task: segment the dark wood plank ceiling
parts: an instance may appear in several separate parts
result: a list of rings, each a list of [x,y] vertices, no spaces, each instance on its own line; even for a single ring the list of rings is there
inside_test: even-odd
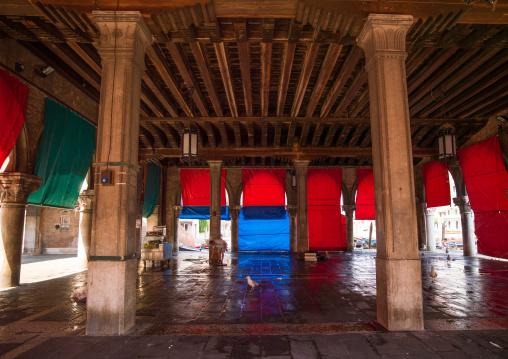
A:
[[[249,0],[243,7],[233,1],[195,2],[190,6],[183,0],[167,6],[162,2],[151,1],[141,8],[121,6],[123,10],[141,10],[156,40],[146,53],[146,71],[142,78],[140,134],[140,160],[179,164],[181,136],[184,127],[199,129],[201,165],[203,159],[224,158],[228,166],[284,166],[294,158],[309,158],[315,166],[371,166],[371,146],[368,86],[362,50],[356,46],[356,37],[361,30],[366,16],[376,2],[349,1],[350,8],[328,1],[282,1],[270,11],[257,7],[248,11]],[[434,0],[426,8],[406,0],[382,6],[387,13],[410,13],[416,16],[407,37],[407,75],[414,163],[436,153],[436,131],[446,122],[456,127],[458,147],[462,146],[485,125],[489,118],[508,111],[508,26],[506,17],[499,14],[508,12],[507,6],[490,9],[482,3],[466,7],[460,0],[448,2]],[[99,35],[87,1],[67,1],[65,5],[49,1],[28,6],[23,0],[9,0],[10,6],[0,7],[0,37],[17,40],[98,102],[100,94],[101,64],[97,48]],[[113,2],[105,1],[102,9],[115,8]]]

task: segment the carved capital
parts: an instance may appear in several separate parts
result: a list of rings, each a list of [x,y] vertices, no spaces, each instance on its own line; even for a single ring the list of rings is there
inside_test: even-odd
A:
[[[356,211],[356,205],[343,205],[342,208],[346,214],[347,217],[353,216],[354,211]]]
[[[7,172],[3,173],[0,173],[0,203],[7,203],[26,204],[30,194],[38,190],[42,181],[42,178],[35,176],[22,173],[12,172]]]
[[[471,213],[471,208],[470,203],[468,197],[464,196],[459,197],[453,198],[453,201],[456,206],[459,207],[460,213],[462,214],[467,213]]]
[[[93,208],[94,190],[84,190],[84,191],[80,193],[78,199],[78,203],[79,211],[84,212],[92,212]]]
[[[413,17],[410,15],[371,14],[370,14],[360,34],[357,38],[357,43],[365,52],[366,63],[365,68],[368,69],[375,60],[381,58],[393,58],[405,60],[407,56],[405,49],[406,34],[413,23]]]
[[[424,212],[426,216],[431,216],[433,217],[435,213],[435,208],[427,208],[425,203]]]
[[[172,207],[175,219],[176,218],[178,218],[180,216],[182,208],[180,207],[182,206],[175,206],[177,205],[173,206]]]
[[[241,211],[241,206],[237,205],[230,205],[229,207],[228,205],[229,214],[230,212],[231,219],[236,220],[238,220],[240,211]]]
[[[120,57],[125,58],[134,57],[144,69],[144,59],[146,47],[152,44],[152,35],[148,27],[144,21],[140,12],[136,11],[93,11],[93,17],[100,31],[100,42],[99,53],[103,59]]]
[[[287,205],[286,208],[287,213],[292,217],[296,216],[297,214],[297,206],[295,205]]]

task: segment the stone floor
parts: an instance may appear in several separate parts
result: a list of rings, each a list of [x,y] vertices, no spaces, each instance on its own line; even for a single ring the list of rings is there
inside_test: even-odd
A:
[[[298,262],[294,257],[284,253],[227,255],[227,267],[208,266],[206,252],[181,252],[168,268],[139,266],[136,326],[126,336],[110,337],[88,337],[84,335],[86,314],[86,305],[69,300],[71,293],[86,287],[86,272],[26,285],[0,292],[0,357],[11,358],[199,358],[410,358],[508,358],[508,262],[478,258],[463,258],[458,251],[451,251],[452,260],[447,260],[444,252],[427,253],[422,257],[422,267],[425,332],[388,332],[376,323],[375,251],[360,251],[352,253],[332,253],[328,261],[313,263]],[[248,290],[245,278],[248,274],[261,285],[252,291]],[[430,266],[434,266],[438,276],[433,284],[429,276]]]

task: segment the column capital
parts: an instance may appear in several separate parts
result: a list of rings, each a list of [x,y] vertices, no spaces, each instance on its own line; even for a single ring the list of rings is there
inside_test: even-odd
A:
[[[80,193],[78,197],[78,202],[77,202],[79,209],[80,212],[87,212],[89,213],[93,211],[93,206],[94,190],[92,189],[88,189],[90,190],[85,190]]]
[[[18,172],[5,172],[0,174],[0,203],[5,204],[9,203],[16,204],[26,204],[30,194],[38,190],[43,178]]]
[[[220,169],[223,163],[223,161],[221,160],[209,160],[207,161],[206,161],[209,166],[211,170],[214,169]]]
[[[413,17],[409,15],[375,14],[370,14],[360,34],[357,38],[357,44],[365,51],[366,63],[365,68],[369,69],[375,59],[380,58],[396,58],[404,60],[407,56],[405,49],[406,34],[413,23]]]
[[[428,208],[427,209],[426,204],[425,202],[424,212],[426,216],[434,216],[435,212],[435,208],[431,207],[433,208]]]
[[[238,220],[239,214],[241,210],[241,206],[237,205],[229,205],[228,208],[231,218],[235,220]]]
[[[342,208],[346,214],[346,216],[352,216],[354,211],[356,211],[356,205],[342,205]]]
[[[287,205],[286,208],[287,213],[291,216],[293,217],[297,215],[297,206],[295,205]]]
[[[293,160],[293,165],[298,174],[299,171],[303,171],[307,170],[308,166],[310,162],[309,160]]]
[[[471,208],[469,200],[470,199],[466,196],[463,196],[454,198],[453,197],[453,201],[456,206],[459,207],[460,212],[463,213],[469,213],[471,212]]]
[[[142,68],[144,68],[144,58],[146,47],[152,44],[152,35],[141,14],[139,11],[92,11],[93,18],[100,31],[100,41],[99,52],[102,59],[120,57],[135,57]]]

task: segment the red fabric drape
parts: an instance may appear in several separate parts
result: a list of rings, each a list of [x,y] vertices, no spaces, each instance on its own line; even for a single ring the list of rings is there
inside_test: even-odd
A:
[[[308,213],[309,247],[312,250],[341,250],[346,248],[346,240],[342,236],[342,222],[340,210],[340,204],[342,177],[342,169],[309,169],[307,181]]]
[[[285,206],[285,178],[286,174],[284,169],[242,169],[243,199],[243,206]]]
[[[422,170],[426,196],[427,208],[443,206],[449,206],[451,203],[450,189],[449,176],[447,164],[436,161],[431,162],[423,165]]]
[[[474,211],[475,219],[475,232],[477,237],[478,253],[508,259],[508,177],[498,138],[495,136],[472,146],[459,150],[458,153],[471,206]]]
[[[182,193],[183,206],[210,206],[210,169],[180,169],[180,176]],[[222,169],[221,178],[221,206],[226,206],[226,201],[225,183],[226,175],[226,169]]]
[[[357,168],[357,185],[356,208],[355,219],[360,220],[375,220],[375,206],[374,183],[373,170],[371,169]]]
[[[11,152],[16,142],[25,120],[26,109],[27,103],[28,87],[5,71],[0,69],[0,156],[0,168]]]
[[[472,210],[479,211],[508,210],[508,202],[506,190],[508,190],[508,174],[505,167],[499,142],[498,137],[494,136],[475,145],[467,147],[458,151],[461,166]]]

